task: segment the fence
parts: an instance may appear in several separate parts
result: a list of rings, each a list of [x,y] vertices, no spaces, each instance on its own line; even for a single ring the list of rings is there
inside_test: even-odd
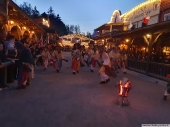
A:
[[[128,59],[128,69],[138,72],[151,76],[157,78],[162,79],[160,80],[170,81],[170,79],[166,77],[168,73],[169,75],[170,73],[170,64],[168,64],[160,63],[152,62],[148,61],[150,62],[145,61],[132,59]]]

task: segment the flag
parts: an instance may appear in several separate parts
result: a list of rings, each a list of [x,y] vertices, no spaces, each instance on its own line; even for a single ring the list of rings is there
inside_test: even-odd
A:
[[[149,21],[150,18],[151,17],[145,14],[144,16],[143,23],[147,25]]]

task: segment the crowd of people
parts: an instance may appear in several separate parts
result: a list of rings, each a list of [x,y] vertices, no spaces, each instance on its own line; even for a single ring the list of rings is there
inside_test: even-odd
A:
[[[96,46],[92,44],[91,43],[87,49],[86,50],[84,46],[82,46],[78,43],[76,43],[75,45],[74,43],[73,49],[71,54],[72,56],[72,72],[74,75],[79,72],[80,67],[84,66],[84,63],[86,63],[88,67],[89,66],[91,72],[94,72],[95,68],[96,65],[100,66],[99,74],[101,79],[101,80],[100,84],[104,84],[110,81],[110,76],[115,77],[117,72],[118,73],[119,73],[118,69],[120,69],[125,75],[126,73],[125,69],[126,67],[126,62],[127,58],[125,53],[120,52],[120,50],[118,47],[114,47],[110,50],[106,50],[104,46]]]
[[[44,45],[42,41],[36,42],[31,42],[31,41],[28,36],[25,37],[21,40],[16,40],[14,36],[4,30],[0,29],[0,64],[4,66],[6,61],[16,61],[7,66],[7,82],[6,84],[5,69],[5,68],[1,66],[0,71],[0,86],[1,90],[4,88],[8,88],[8,87],[7,83],[12,83],[16,80],[18,81],[17,89],[25,89],[27,85],[30,85],[30,81],[35,78],[34,71],[35,66],[40,65],[44,66],[44,71],[46,71],[48,67],[49,64],[53,66],[55,69],[57,73],[59,73],[61,69],[62,65],[62,61],[64,61],[68,62],[68,60],[64,59],[63,53],[62,51],[62,47],[56,43]],[[94,72],[96,64],[101,67],[99,71],[99,72],[101,79],[101,84],[104,84],[110,81],[110,76],[115,75],[112,70],[116,70],[116,73],[118,73],[118,68],[124,72],[125,74],[125,68],[126,62],[120,54],[118,48],[113,48],[110,52],[106,52],[105,48],[102,46],[95,46],[92,44],[89,45],[88,49],[85,48],[85,46],[78,44],[80,43],[75,43],[71,51],[71,55],[72,65],[71,63],[72,72],[75,76],[78,72],[79,74],[80,67],[82,67],[86,65],[89,66],[91,72]]]
[[[39,65],[44,66],[43,70],[46,71],[49,65],[52,65],[58,74],[61,70],[62,66],[62,61],[68,62],[68,60],[64,58],[63,51],[62,53],[62,48],[58,43],[44,44],[41,40],[37,42],[32,42],[28,36],[25,37],[21,40],[16,40],[14,36],[4,30],[0,29],[0,91],[9,87],[6,83],[13,83],[15,79],[18,81],[16,89],[25,89],[27,85],[30,85],[31,80],[35,78],[34,71],[35,66]],[[105,84],[109,82],[111,77],[116,77],[117,73],[121,71],[126,75],[127,53],[123,50],[116,46],[106,50],[104,46],[96,46],[93,44],[89,44],[89,46],[86,50],[85,46],[79,43],[75,43],[71,51],[70,58],[71,56],[71,62],[72,74],[75,75],[80,72],[80,67],[89,66],[89,71],[93,73],[95,70],[97,65],[100,67],[99,72],[100,80],[101,78],[100,84]],[[11,61],[11,65],[7,65],[7,77],[5,77],[5,72],[6,70],[4,66],[7,61]],[[169,93],[169,84],[166,91],[164,95],[164,101]]]

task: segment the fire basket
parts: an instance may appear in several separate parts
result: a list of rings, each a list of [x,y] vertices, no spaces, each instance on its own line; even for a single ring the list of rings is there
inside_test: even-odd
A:
[[[129,105],[128,95],[130,90],[131,90],[131,84],[129,80],[127,79],[129,78],[123,78],[122,82],[121,80],[120,83],[117,84],[118,90],[118,97],[116,99],[116,103],[119,103],[119,97],[123,98],[122,99],[121,102],[122,100],[122,105],[121,103],[122,107],[125,105]]]

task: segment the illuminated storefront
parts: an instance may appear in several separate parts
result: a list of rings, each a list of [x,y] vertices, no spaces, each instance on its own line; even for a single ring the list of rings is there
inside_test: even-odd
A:
[[[118,24],[122,23],[123,25],[123,31],[119,30],[114,31],[113,32],[114,26],[110,27],[113,30],[107,33],[107,37],[116,41],[115,46],[118,46],[121,50],[125,50],[126,48],[128,55],[128,68],[139,72],[159,78],[166,80],[167,80],[166,75],[170,73],[170,33],[170,1],[164,0],[148,0],[138,5],[129,11],[122,15],[120,15],[121,19],[118,23],[114,22],[114,24]],[[101,29],[98,33],[98,34],[95,38],[95,40],[101,40],[106,38],[106,35],[104,36],[101,31],[104,31]],[[105,24],[106,27],[110,23],[111,25],[111,20],[110,22]],[[116,17],[112,15],[111,19],[115,18]],[[102,24],[102,26],[98,28],[104,28]]]
[[[36,41],[39,37],[40,39],[43,32],[44,34],[44,30],[27,15],[22,11],[20,7],[11,0],[1,0],[0,3],[0,20],[1,28],[2,28],[9,32],[13,35],[15,36],[16,40],[19,40],[26,36],[28,36],[34,40]]]

